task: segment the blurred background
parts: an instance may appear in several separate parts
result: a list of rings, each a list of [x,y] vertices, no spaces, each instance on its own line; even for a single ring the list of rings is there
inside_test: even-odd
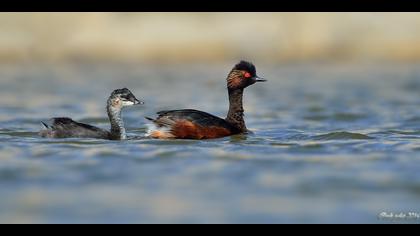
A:
[[[380,213],[420,212],[420,13],[0,13],[0,197],[0,223],[367,223],[418,223],[419,219],[402,220],[380,219]],[[144,138],[148,124],[143,116],[153,117],[159,110],[188,108],[202,110],[221,117],[226,116],[228,105],[225,76],[241,58],[254,62],[260,76],[268,79],[268,83],[258,83],[246,89],[244,98],[245,120],[252,133],[213,140],[155,140]],[[53,140],[39,138],[40,122],[53,117],[68,116],[78,121],[109,129],[109,121],[105,109],[106,102],[112,90],[128,87],[145,105],[124,109],[123,116],[130,140],[118,141],[75,139]]]
[[[261,63],[312,61],[352,62],[369,61],[418,61],[420,57],[420,15],[416,13],[56,13],[1,13],[0,18],[0,59],[3,63],[30,62],[102,61],[119,62],[168,62],[217,61],[241,58],[250,58]]]

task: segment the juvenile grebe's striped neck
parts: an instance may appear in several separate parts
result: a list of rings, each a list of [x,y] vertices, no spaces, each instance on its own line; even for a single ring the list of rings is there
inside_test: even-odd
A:
[[[115,140],[122,140],[126,139],[126,131],[124,127],[124,124],[121,112],[122,108],[113,106],[112,103],[111,99],[109,99],[107,105],[107,111],[109,118],[111,126],[111,130],[110,135],[111,135],[110,139]]]
[[[227,116],[226,121],[233,125],[237,128],[242,132],[246,132],[247,130],[244,119],[243,99],[243,95],[244,89],[229,89],[229,111]]]

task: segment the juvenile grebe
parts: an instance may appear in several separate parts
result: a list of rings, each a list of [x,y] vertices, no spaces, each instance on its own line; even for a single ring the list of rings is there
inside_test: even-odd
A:
[[[126,139],[126,133],[121,113],[124,107],[131,106],[144,103],[138,100],[127,88],[114,90],[107,102],[107,111],[111,126],[111,130],[109,131],[86,124],[76,122],[69,118],[55,118],[51,119],[52,126],[49,126],[42,121],[44,128],[40,133],[41,137],[54,138],[94,138],[98,139],[121,140]]]
[[[163,139],[208,139],[219,138],[247,132],[247,130],[244,119],[243,98],[243,92],[245,88],[258,82],[264,82],[267,80],[257,77],[255,67],[251,62],[242,61],[233,67],[227,78],[227,84],[229,95],[229,99],[230,105],[228,114],[226,120],[204,112],[190,109],[184,110],[180,110],[164,111],[158,112],[158,118],[154,119],[146,117],[146,119],[153,121],[154,125],[148,132],[148,137]]]

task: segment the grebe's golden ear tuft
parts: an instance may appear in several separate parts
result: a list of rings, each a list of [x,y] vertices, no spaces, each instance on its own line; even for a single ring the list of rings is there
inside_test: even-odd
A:
[[[230,73],[227,78],[227,85],[229,89],[235,89],[241,87],[243,82],[242,83],[243,75],[243,71],[239,70],[233,69]]]
[[[245,61],[240,61],[239,63],[235,65],[229,74],[227,78],[227,82],[229,90],[243,89],[248,87],[251,85],[255,84],[257,82],[265,82],[266,80],[261,78],[257,76],[255,67],[252,63]]]

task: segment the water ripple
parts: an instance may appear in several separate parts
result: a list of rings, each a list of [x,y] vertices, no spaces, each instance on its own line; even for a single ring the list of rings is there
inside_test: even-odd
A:
[[[373,139],[375,138],[362,134],[358,133],[344,132],[332,132],[330,133],[321,135],[317,135],[313,137],[316,140],[364,140]]]
[[[419,99],[416,80],[407,72],[420,72],[418,66],[399,68],[383,66],[377,67],[293,66],[266,66],[258,70],[271,80],[266,84],[259,84],[247,89],[244,104],[247,126],[253,133],[212,140],[156,140],[144,137],[147,121],[142,117],[153,116],[158,110],[184,108],[200,109],[221,116],[226,114],[227,105],[225,78],[220,76],[221,65],[204,65],[201,69],[189,64],[184,66],[152,65],[85,65],[0,68],[0,195],[0,222],[134,222],[195,222],[199,223],[218,222],[345,222],[357,220],[378,223],[376,215],[390,207],[395,211],[414,210],[419,206],[420,152],[420,120]],[[104,107],[109,91],[122,86],[128,87],[147,104],[140,109],[128,109],[123,113],[129,139],[122,141],[83,139],[44,139],[39,137],[40,122],[51,117],[67,115],[79,121],[108,128],[109,124]]]

